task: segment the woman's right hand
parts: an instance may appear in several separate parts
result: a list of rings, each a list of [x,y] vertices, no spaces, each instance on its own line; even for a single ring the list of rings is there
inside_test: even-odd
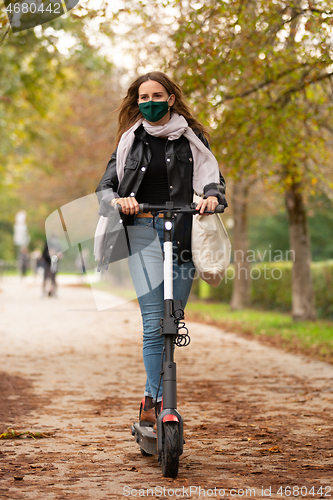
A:
[[[130,215],[137,214],[139,211],[139,205],[137,201],[134,197],[127,197],[123,198],[114,198],[111,202],[111,206],[115,206],[115,204],[120,204],[122,208],[122,213],[126,214],[127,215],[132,214]]]

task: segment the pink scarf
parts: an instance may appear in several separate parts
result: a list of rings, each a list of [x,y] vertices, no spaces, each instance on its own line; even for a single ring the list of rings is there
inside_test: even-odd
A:
[[[134,133],[137,128],[142,124],[146,132],[151,135],[158,137],[167,137],[169,141],[177,140],[182,134],[188,139],[193,157],[193,189],[199,195],[203,194],[203,189],[205,185],[212,183],[219,183],[219,167],[216,159],[210,150],[206,147],[189,126],[184,117],[174,112],[169,121],[163,126],[154,126],[142,118],[138,121],[127,131],[122,136],[119,143],[117,151],[117,159],[116,168],[119,184],[123,177],[126,160],[135,137]]]

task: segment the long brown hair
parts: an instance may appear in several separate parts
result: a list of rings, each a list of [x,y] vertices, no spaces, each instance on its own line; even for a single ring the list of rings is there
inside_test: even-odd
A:
[[[142,116],[137,103],[139,87],[143,83],[149,80],[153,80],[161,84],[167,91],[169,95],[174,94],[175,96],[175,101],[171,108],[173,112],[177,113],[185,118],[191,128],[203,133],[209,138],[209,134],[204,128],[202,124],[193,117],[184,99],[183,93],[180,87],[165,74],[158,71],[154,71],[139,77],[131,84],[124,99],[119,107],[118,128],[116,140],[116,144],[118,144],[123,133],[125,132],[139,120]]]

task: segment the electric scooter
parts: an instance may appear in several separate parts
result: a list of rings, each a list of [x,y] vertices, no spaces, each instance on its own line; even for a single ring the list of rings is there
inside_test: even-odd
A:
[[[140,448],[141,454],[145,456],[158,455],[158,460],[162,468],[162,476],[174,478],[178,476],[179,458],[183,451],[183,419],[177,409],[177,393],[176,364],[174,360],[174,346],[186,346],[191,342],[184,321],[184,311],[181,301],[173,300],[173,258],[172,253],[173,231],[173,221],[175,214],[186,214],[193,215],[198,214],[195,203],[181,207],[175,207],[173,202],[168,202],[164,205],[139,204],[139,213],[145,213],[149,212],[153,214],[164,213],[164,243],[163,247],[164,261],[164,316],[161,320],[161,333],[164,337],[164,348],[161,361],[160,383],[163,376],[163,406],[157,418],[156,432],[153,424],[140,421],[141,409],[145,399],[141,403],[139,421],[132,425],[131,432]],[[224,212],[224,205],[217,205],[215,212],[220,213]],[[209,210],[204,213],[214,213]]]

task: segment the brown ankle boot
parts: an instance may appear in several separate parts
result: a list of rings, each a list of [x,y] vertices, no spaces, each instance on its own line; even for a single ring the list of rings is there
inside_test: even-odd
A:
[[[156,421],[155,408],[151,408],[150,410],[146,411],[142,408],[140,415],[140,421],[150,422],[151,423],[156,424]]]
[[[152,398],[148,396],[147,396],[141,401],[140,410],[140,418],[139,416],[140,421],[147,422],[154,424],[156,423],[156,416],[155,405]]]

